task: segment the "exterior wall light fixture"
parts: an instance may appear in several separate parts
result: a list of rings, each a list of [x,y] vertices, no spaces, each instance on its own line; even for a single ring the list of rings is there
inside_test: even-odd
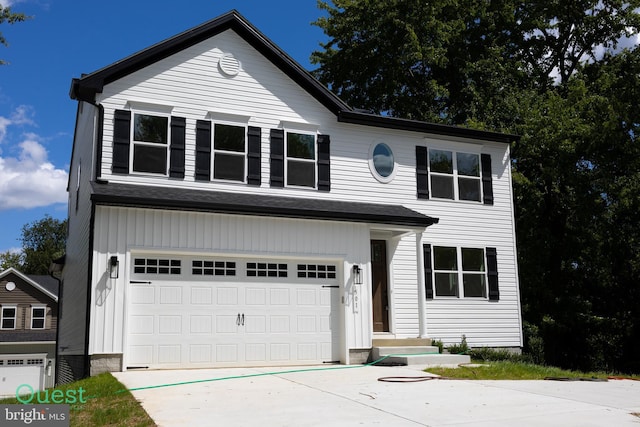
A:
[[[119,262],[117,256],[116,257],[115,255],[110,257],[108,266],[109,276],[112,279],[118,279],[119,275]]]

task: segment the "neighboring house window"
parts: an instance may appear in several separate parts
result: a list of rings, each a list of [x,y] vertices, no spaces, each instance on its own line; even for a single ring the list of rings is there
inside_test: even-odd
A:
[[[31,307],[31,329],[45,329],[46,315],[46,307],[39,306]]]
[[[3,306],[1,312],[0,324],[2,329],[16,329],[17,307],[15,306]]]
[[[316,184],[316,135],[291,132],[286,132],[286,185],[291,186],[299,186],[315,188]]]
[[[167,165],[169,141],[169,118],[166,116],[161,116],[148,114],[134,113],[132,122],[133,146],[133,158],[132,169],[135,172],[148,173],[167,175]]]
[[[487,205],[492,205],[494,201],[493,192],[491,155],[487,154],[478,154],[439,149],[426,149],[428,147],[416,146],[416,172],[417,194],[418,199],[446,199],[481,202]]]
[[[499,300],[496,248],[476,248],[437,246],[424,245],[424,264],[426,295],[428,299],[441,297],[487,298],[491,300]]]
[[[246,143],[246,127],[223,124],[215,124],[213,135],[213,178],[218,179],[245,182],[246,172],[246,154],[247,150]]]

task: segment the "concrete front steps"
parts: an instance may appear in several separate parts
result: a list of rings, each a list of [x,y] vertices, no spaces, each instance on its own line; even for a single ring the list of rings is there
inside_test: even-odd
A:
[[[431,345],[431,339],[423,339],[417,338],[407,339],[385,338],[378,338],[373,340],[373,344],[371,356],[371,361],[376,361],[381,360],[375,365],[395,365],[423,367],[425,368],[438,366],[447,367],[456,367],[462,363],[470,363],[470,357],[467,355],[439,354],[439,348]]]

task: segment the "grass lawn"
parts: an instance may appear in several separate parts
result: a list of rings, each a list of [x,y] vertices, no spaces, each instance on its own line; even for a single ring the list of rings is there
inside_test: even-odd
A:
[[[65,396],[72,395],[78,402],[70,405],[70,426],[86,427],[109,426],[139,427],[156,426],[153,421],[131,394],[115,377],[108,373],[100,375],[57,387],[49,390],[49,396],[55,390],[61,390]],[[20,403],[16,398],[0,399],[1,404],[16,404]],[[81,386],[84,391],[83,395],[85,402],[79,402],[79,392]],[[45,392],[40,392],[41,400],[45,398]],[[35,397],[31,403],[38,403]]]
[[[558,368],[518,362],[502,361],[480,362],[469,366],[463,365],[458,368],[429,368],[424,371],[449,378],[488,380],[543,380],[550,377],[555,378],[580,379],[598,379],[605,380],[610,374],[599,372],[582,372],[565,370]],[[640,376],[634,376],[633,379],[640,379]]]

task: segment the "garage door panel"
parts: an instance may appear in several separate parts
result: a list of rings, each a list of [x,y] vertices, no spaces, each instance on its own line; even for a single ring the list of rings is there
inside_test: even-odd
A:
[[[177,286],[172,286],[170,287],[164,286],[160,288],[160,292],[159,303],[162,304],[182,304],[182,289]]]
[[[158,335],[175,335],[182,334],[182,316],[178,315],[158,315]]]
[[[297,263],[254,262],[254,275],[248,275],[250,262],[234,260],[219,264],[225,268],[217,269],[217,264],[203,262],[198,266],[204,273],[198,277],[191,276],[191,268],[182,268],[181,277],[132,277],[145,283],[132,283],[129,304],[127,366],[146,366],[152,368],[254,366],[319,363],[338,359],[339,292],[337,280],[297,277],[294,270]],[[183,261],[186,266],[191,261]],[[206,273],[208,267],[213,271]]]
[[[191,298],[190,302],[194,305],[211,305],[213,302],[213,293],[211,287],[200,287],[192,286],[191,289]]]
[[[208,335],[212,333],[213,315],[190,315],[190,334],[206,334]]]
[[[239,302],[238,295],[238,289],[235,287],[216,287],[217,301],[217,305],[228,305],[237,306]]]

